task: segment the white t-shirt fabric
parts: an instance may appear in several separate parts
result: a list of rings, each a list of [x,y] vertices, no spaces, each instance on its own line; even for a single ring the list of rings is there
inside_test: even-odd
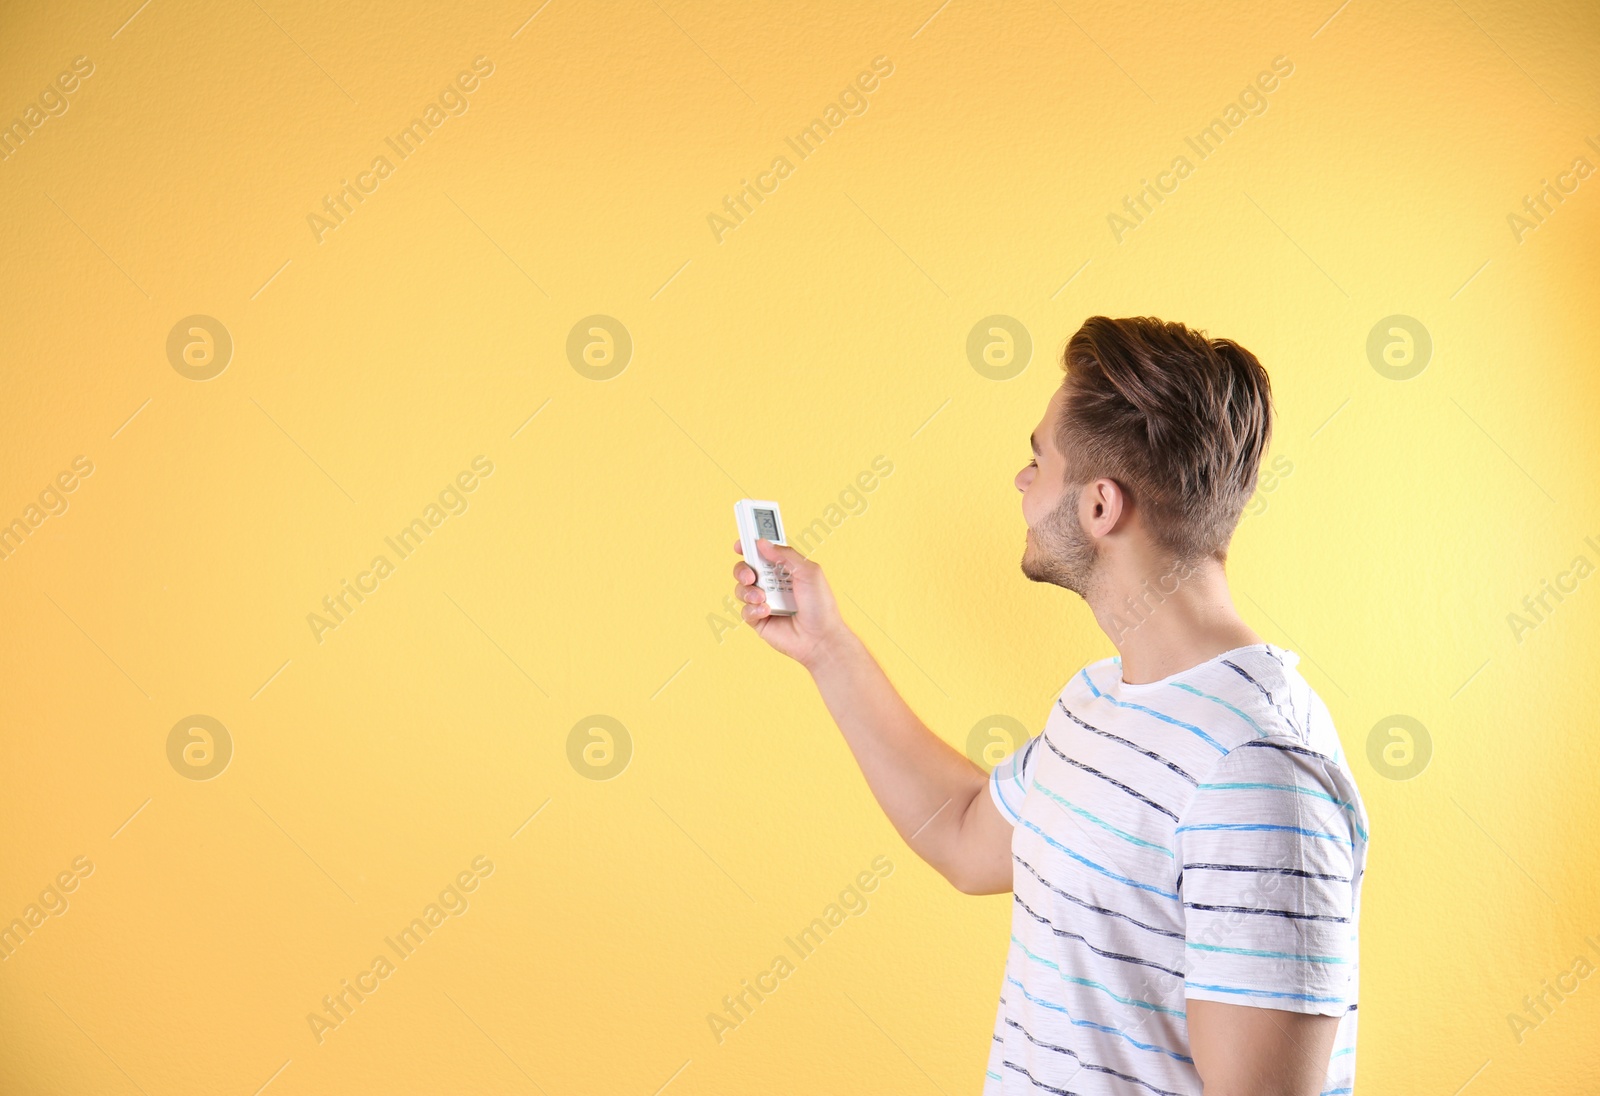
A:
[[[1043,730],[994,768],[988,787],[997,808],[1014,826],[1012,932],[984,1089],[985,1096],[1052,1093],[1088,1096],[1202,1096],[1202,1084],[1188,1046],[1186,999],[1341,1016],[1321,1096],[1353,1094],[1357,1018],[1359,905],[1369,835],[1365,809],[1326,706],[1296,669],[1298,654],[1265,642],[1235,649],[1157,682],[1125,684],[1118,657],[1088,664],[1062,689]]]

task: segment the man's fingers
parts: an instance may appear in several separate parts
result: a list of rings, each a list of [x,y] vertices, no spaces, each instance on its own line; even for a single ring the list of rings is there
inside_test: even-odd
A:
[[[736,539],[734,543],[734,551],[742,556],[743,555],[742,546],[742,539]]]
[[[750,565],[742,561],[735,564],[733,568],[733,576],[740,584],[749,585],[756,583],[756,573]]]

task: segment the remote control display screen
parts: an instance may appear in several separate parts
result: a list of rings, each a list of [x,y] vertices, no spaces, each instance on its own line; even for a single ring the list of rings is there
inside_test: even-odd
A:
[[[773,511],[762,509],[754,509],[758,533],[758,538],[778,541],[779,535],[775,515]]]

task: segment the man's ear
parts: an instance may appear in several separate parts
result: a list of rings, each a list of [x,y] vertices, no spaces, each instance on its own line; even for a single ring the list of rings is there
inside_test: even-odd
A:
[[[1087,508],[1087,517],[1083,522],[1085,530],[1096,536],[1105,536],[1116,528],[1125,510],[1125,496],[1120,486],[1114,480],[1102,477],[1089,484],[1084,504]]]

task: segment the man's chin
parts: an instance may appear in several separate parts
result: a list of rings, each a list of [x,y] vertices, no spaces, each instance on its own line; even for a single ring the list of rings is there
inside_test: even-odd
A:
[[[1039,561],[1030,549],[1024,553],[1021,562],[1021,570],[1025,577],[1034,582],[1054,585],[1073,592],[1086,599],[1087,576],[1072,576],[1060,574],[1059,570]]]
[[[1037,559],[1030,545],[1025,551],[1020,564],[1022,572],[1029,581],[1055,584],[1056,580],[1052,572]]]

